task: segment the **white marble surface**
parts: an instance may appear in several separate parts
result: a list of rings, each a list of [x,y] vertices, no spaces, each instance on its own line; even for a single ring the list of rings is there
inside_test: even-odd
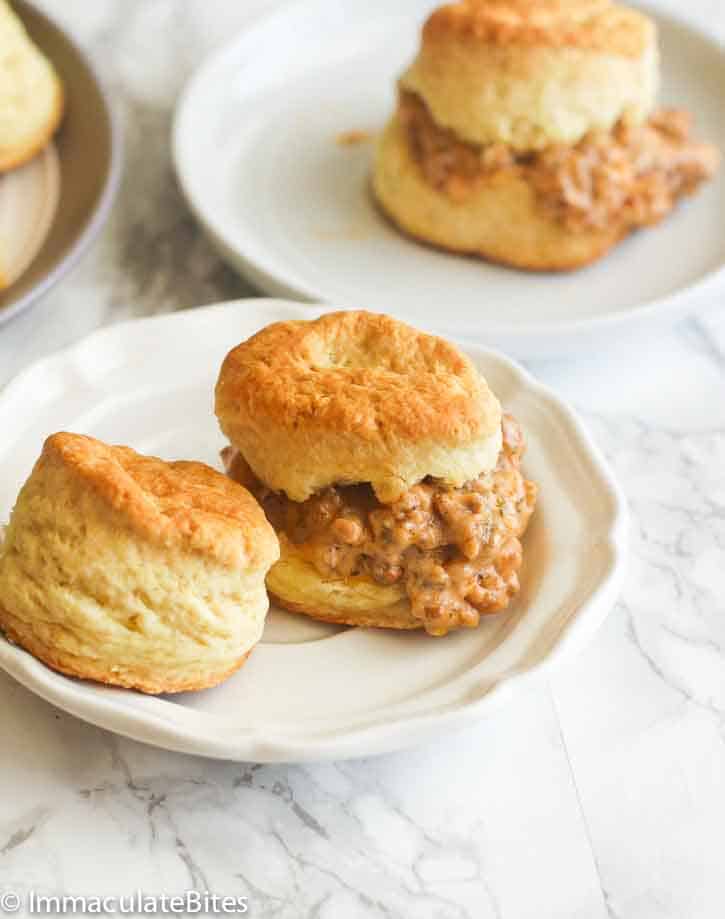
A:
[[[473,919],[718,919],[725,914],[723,840],[725,817],[725,321],[718,314],[724,295],[706,320],[684,324],[641,346],[532,366],[534,371],[577,405],[618,472],[635,512],[632,564],[623,598],[592,646],[547,688],[521,697],[472,730],[405,754],[346,764],[280,768],[222,764],[157,751],[106,734],[56,711],[0,675],[0,886],[51,893],[177,893],[190,888],[250,897],[250,915],[262,917]],[[170,114],[180,86],[208,49],[272,0],[44,0],[43,5],[70,26],[105,67],[125,116],[128,160],[125,182],[111,225],[78,270],[33,311],[0,330],[0,384],[29,362],[105,323],[242,295],[250,289],[219,262],[184,208],[173,180],[168,149]],[[725,13],[719,0],[691,0],[687,12],[725,37]]]

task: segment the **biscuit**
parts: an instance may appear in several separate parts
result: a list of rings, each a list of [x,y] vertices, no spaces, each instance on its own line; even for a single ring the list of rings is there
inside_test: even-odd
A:
[[[453,345],[386,316],[360,311],[330,313],[314,321],[290,321],[273,324],[233,349],[223,363],[216,388],[216,412],[222,430],[265,486],[299,502],[328,485],[369,482],[380,501],[392,501],[428,475],[457,486],[494,466],[501,447],[501,408],[473,363]]]
[[[200,462],[167,462],[84,436],[62,433],[51,436],[18,498],[0,552],[0,628],[11,639],[52,668],[72,676],[153,693],[193,690],[215,685],[239,668],[260,638],[269,604],[263,578],[279,555],[278,541],[259,506],[245,489]]]
[[[401,79],[402,87],[422,97],[438,125],[454,131],[460,139],[476,144],[503,143],[518,151],[538,150],[555,143],[574,144],[590,131],[611,129],[622,117],[639,124],[651,114],[658,89],[659,75],[656,27],[645,15],[608,0],[462,0],[437,9],[425,23],[419,55]]]
[[[679,110],[652,111],[658,87],[657,29],[646,16],[608,0],[460,0],[437,9],[425,23],[419,55],[400,80],[397,111],[378,140],[373,167],[373,193],[383,212],[404,233],[437,247],[528,270],[555,271],[578,269],[600,258],[630,232],[656,224],[718,170],[718,150],[692,137],[689,113]]]
[[[64,96],[62,85],[52,65],[31,40],[19,19],[5,0],[0,0],[0,173],[23,165],[45,147],[59,126],[63,114]]]

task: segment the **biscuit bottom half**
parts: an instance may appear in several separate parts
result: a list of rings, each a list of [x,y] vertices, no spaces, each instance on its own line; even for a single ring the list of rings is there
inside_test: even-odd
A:
[[[460,139],[451,131],[436,124],[423,100],[413,92],[401,90],[397,112],[378,144],[373,179],[374,194],[386,214],[405,232],[437,246],[532,270],[567,270],[591,263],[634,229],[656,224],[672,210],[681,197],[692,194],[717,171],[720,156],[714,146],[692,140],[690,116],[684,111],[662,110],[640,126],[621,121],[610,131],[591,132],[574,145],[556,144],[537,152],[521,153],[503,144],[475,145]]]
[[[239,453],[228,447],[224,458],[230,476],[255,493],[280,538],[282,557],[266,576],[270,594],[286,609],[334,623],[402,629],[424,628],[430,635],[443,635],[458,628],[478,626],[481,615],[503,611],[519,590],[518,574],[522,563],[521,539],[536,504],[537,486],[526,480],[519,469],[525,445],[520,427],[509,415],[503,418],[503,445],[496,468],[456,489],[428,478],[388,505],[379,502],[368,484],[329,487],[304,502],[295,502],[262,486]]]

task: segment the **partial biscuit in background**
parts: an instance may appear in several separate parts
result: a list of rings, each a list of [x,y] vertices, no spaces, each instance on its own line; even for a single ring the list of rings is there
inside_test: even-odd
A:
[[[63,433],[50,436],[32,473],[20,493],[0,551],[0,630],[50,667],[69,675],[152,693],[194,690],[216,685],[240,667],[261,636],[269,603],[263,579],[279,555],[278,541],[258,504],[246,490],[202,463],[167,462],[79,435]]]
[[[61,82],[51,63],[33,43],[19,19],[5,0],[0,0],[0,173],[23,165],[45,147],[59,126],[63,112],[64,96]]]

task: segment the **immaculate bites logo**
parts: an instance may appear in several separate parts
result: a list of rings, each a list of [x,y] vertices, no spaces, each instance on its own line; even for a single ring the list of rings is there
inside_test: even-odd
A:
[[[128,895],[110,896],[84,896],[65,894],[42,894],[31,890],[22,894],[16,891],[6,890],[0,892],[0,911],[6,915],[17,914],[47,916],[86,915],[244,915],[250,910],[247,896],[226,896],[203,891],[192,890],[177,894],[148,895],[140,890]]]

